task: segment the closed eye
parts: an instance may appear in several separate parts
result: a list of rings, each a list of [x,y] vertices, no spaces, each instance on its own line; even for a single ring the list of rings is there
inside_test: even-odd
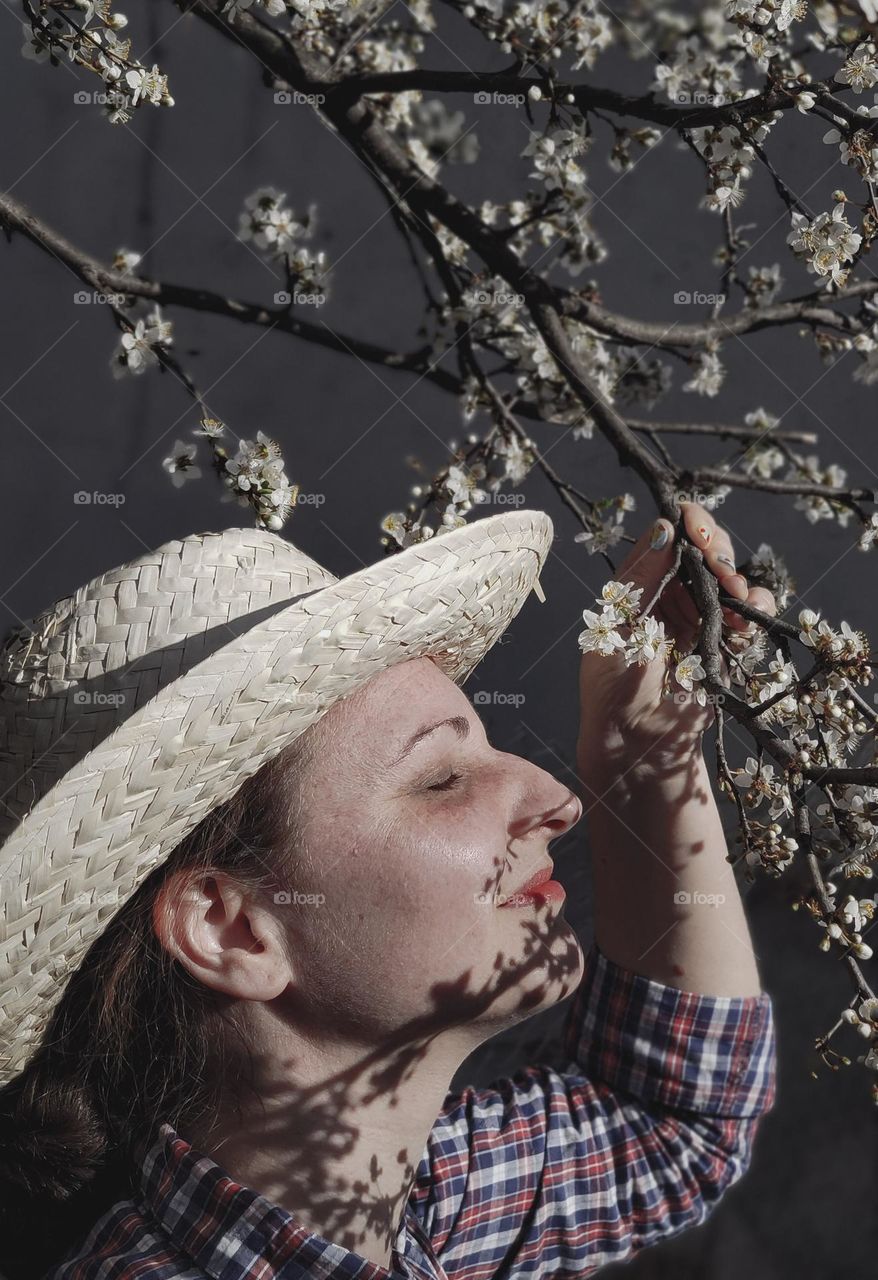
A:
[[[439,791],[450,790],[460,779],[462,775],[458,773],[451,772],[446,778],[437,783],[430,785],[427,789],[433,791]]]

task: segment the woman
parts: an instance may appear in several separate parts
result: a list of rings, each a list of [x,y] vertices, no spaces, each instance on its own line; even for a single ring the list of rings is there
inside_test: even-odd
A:
[[[524,890],[551,865],[547,846],[577,823],[583,806],[567,786],[530,762],[494,748],[459,685],[534,588],[552,536],[548,516],[520,511],[478,521],[339,581],[275,535],[234,530],[182,540],[92,582],[14,637],[4,650],[7,763],[19,748],[5,791],[10,812],[0,869],[17,887],[0,940],[18,967],[0,971],[7,1084],[0,1094],[0,1269],[7,1278],[231,1280],[288,1276],[580,1276],[701,1220],[746,1167],[756,1124],[774,1100],[772,1003],[761,988],[699,744],[710,711],[661,702],[659,663],[625,671],[620,660],[584,654],[578,763],[592,822],[597,937],[586,957],[563,916],[560,889]],[[535,1064],[486,1089],[449,1093],[451,1076],[484,1039],[575,993],[563,1040],[568,1070]],[[730,573],[731,542],[709,514],[687,504],[684,526],[727,591],[771,612],[774,599]],[[663,520],[664,546],[640,538],[618,576],[654,590],[671,562],[674,529]],[[697,617],[679,583],[672,583],[655,612],[681,640],[694,638]],[[697,892],[724,899],[709,910],[680,906]],[[70,693],[104,717],[72,719]],[[34,984],[52,1015],[44,1028],[34,1010]],[[167,632],[136,630],[160,611]],[[104,699],[112,675],[118,693],[108,721]],[[24,729],[52,721],[53,741]]]

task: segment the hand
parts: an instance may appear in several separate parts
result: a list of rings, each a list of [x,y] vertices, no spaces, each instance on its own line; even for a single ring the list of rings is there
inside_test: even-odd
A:
[[[676,577],[667,585],[650,613],[664,625],[666,636],[673,641],[678,654],[658,657],[642,665],[626,665],[622,654],[583,653],[580,666],[580,722],[576,761],[582,778],[634,770],[658,775],[680,768],[700,746],[702,735],[716,717],[711,702],[701,705],[694,696],[697,682],[690,693],[671,683],[680,700],[662,696],[668,668],[694,648],[702,618],[683,583]],[[726,593],[774,616],[777,604],[772,593],[763,587],[749,588],[745,578],[734,570],[734,551],[729,535],[700,503],[680,503],[687,535],[703,553],[705,561]],[[646,606],[674,559],[674,527],[663,518],[657,523],[667,531],[668,539],[660,549],[650,547],[653,527],[645,531],[615,574],[613,580],[643,588],[638,610]],[[756,626],[724,605],[724,628],[733,633],[752,634]],[[727,663],[721,655],[722,681],[729,686]],[[619,633],[626,638],[631,628],[620,625]]]

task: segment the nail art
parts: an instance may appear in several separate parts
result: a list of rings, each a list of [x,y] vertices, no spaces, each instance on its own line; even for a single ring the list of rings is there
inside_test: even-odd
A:
[[[663,547],[667,544],[669,537],[669,532],[668,527],[659,522],[654,526],[650,541],[650,545],[652,549],[659,549]]]
[[[705,541],[705,543],[709,543],[712,535],[711,530],[705,525],[697,526],[697,531]]]
[[[735,566],[734,561],[725,555],[718,555],[717,558],[719,561],[729,566],[734,570]]]

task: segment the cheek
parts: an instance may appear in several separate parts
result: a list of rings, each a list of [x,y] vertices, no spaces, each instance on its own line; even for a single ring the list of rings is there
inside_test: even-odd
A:
[[[455,936],[466,935],[470,946],[491,928],[497,912],[492,898],[507,874],[506,829],[502,814],[495,812],[490,803],[492,797],[481,792],[477,804],[469,796],[411,799],[390,820],[385,813],[360,808],[355,831],[349,815],[332,830],[340,837],[329,839],[323,831],[319,848],[312,848],[308,888],[324,892],[325,903],[307,923],[318,928],[322,937],[309,940],[318,949],[330,939],[342,940],[373,967],[379,960],[379,953],[392,940],[396,966],[417,962],[418,958],[439,957]]]
[[[421,808],[406,820],[400,820],[373,851],[368,863],[359,862],[354,874],[361,902],[380,915],[392,914],[396,928],[420,927],[437,919],[446,925],[462,915],[470,920],[484,909],[483,896],[492,894],[502,880],[507,862],[503,829],[484,815],[446,802],[425,811]]]

